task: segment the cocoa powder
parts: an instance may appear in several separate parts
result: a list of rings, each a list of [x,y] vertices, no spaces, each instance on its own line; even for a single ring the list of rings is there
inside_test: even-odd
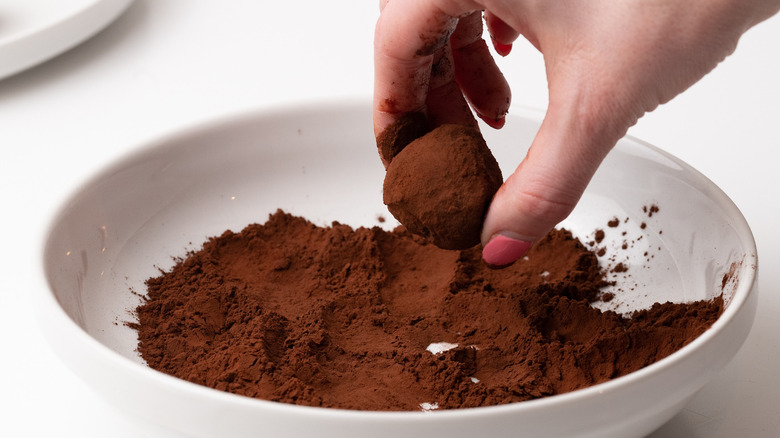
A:
[[[172,269],[147,281],[148,296],[136,310],[138,320],[130,325],[138,331],[140,354],[152,368],[195,383],[251,397],[303,405],[364,410],[405,410],[465,408],[517,402],[571,391],[621,376],[653,363],[679,349],[707,329],[722,311],[722,299],[684,304],[658,304],[627,317],[593,308],[590,303],[600,298],[606,280],[597,256],[564,230],[554,230],[530,250],[526,258],[503,270],[490,270],[481,261],[479,248],[457,251],[443,250],[400,228],[392,232],[333,223],[331,227],[317,227],[305,219],[277,211],[263,225],[253,224],[238,233],[228,231],[203,243],[203,248],[178,261]]]

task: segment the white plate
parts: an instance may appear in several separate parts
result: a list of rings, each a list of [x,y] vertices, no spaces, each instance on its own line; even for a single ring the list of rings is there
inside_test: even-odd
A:
[[[96,33],[114,20],[131,4],[133,0],[0,0],[0,79],[7,77],[45,61],[77,45]]]

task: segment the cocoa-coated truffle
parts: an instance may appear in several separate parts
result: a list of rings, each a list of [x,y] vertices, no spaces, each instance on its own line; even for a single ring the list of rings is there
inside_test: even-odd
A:
[[[466,249],[478,244],[484,216],[493,196],[503,182],[502,172],[477,128],[455,125],[443,125],[410,143],[395,156],[388,167],[384,182],[384,202],[390,211],[409,231],[430,239],[436,245],[445,249]]]
[[[376,139],[379,153],[382,160],[386,167],[399,152],[407,145],[416,139],[421,137],[430,131],[427,118],[422,112],[411,112],[405,114],[401,117],[393,124],[385,129]]]

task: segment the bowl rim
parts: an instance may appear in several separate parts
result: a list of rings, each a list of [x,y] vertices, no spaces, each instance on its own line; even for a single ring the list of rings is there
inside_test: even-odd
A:
[[[169,388],[174,392],[194,400],[207,399],[211,402],[249,409],[260,409],[282,414],[302,414],[346,420],[401,419],[405,421],[446,421],[455,415],[459,419],[534,411],[561,404],[579,403],[593,397],[613,391],[664,371],[682,359],[700,350],[727,327],[756,291],[758,260],[755,239],[746,220],[734,202],[713,182],[694,168],[675,156],[643,140],[627,135],[618,143],[629,141],[675,163],[706,187],[709,195],[732,220],[732,225],[746,248],[737,286],[727,307],[711,327],[695,339],[670,355],[637,371],[600,383],[569,392],[521,402],[481,407],[427,411],[378,411],[315,407],[284,403],[238,395],[194,383],[169,375],[133,361],[103,344],[72,320],[60,305],[48,279],[46,264],[47,249],[57,223],[66,212],[72,200],[94,183],[110,176],[115,170],[160,148],[176,147],[181,140],[217,129],[241,124],[251,120],[296,116],[303,112],[344,111],[361,111],[366,109],[366,98],[354,98],[303,100],[263,107],[246,108],[216,116],[212,116],[184,124],[137,142],[126,154],[122,154],[74,187],[49,217],[39,243],[38,267],[42,284],[35,288],[35,308],[40,321],[45,316],[47,325],[58,327],[59,335],[73,339],[85,349],[116,367],[117,372],[134,374],[151,383]],[[517,106],[509,117],[541,122],[546,112],[541,109]],[[49,334],[45,333],[48,343],[52,343]]]

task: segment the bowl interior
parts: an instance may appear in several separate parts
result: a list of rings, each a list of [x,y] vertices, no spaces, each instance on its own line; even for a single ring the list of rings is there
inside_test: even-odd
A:
[[[238,231],[251,222],[264,222],[270,213],[280,208],[324,226],[335,220],[354,226],[381,226],[389,229],[396,225],[382,203],[383,169],[375,150],[368,105],[358,104],[333,107],[324,105],[243,116],[203,126],[163,139],[128,157],[84,185],[57,215],[45,245],[44,270],[54,295],[69,317],[92,337],[123,356],[140,363],[136,333],[122,323],[133,320],[132,312],[145,293],[144,281],[169,267],[207,239],[228,229]],[[714,297],[723,291],[727,303],[731,301],[739,279],[756,268],[742,261],[756,253],[751,234],[740,214],[727,197],[696,171],[657,149],[626,137],[605,160],[573,214],[563,224],[586,242],[593,241],[595,229],[605,230],[605,240],[596,246],[605,248],[608,263],[624,263],[629,270],[614,274],[616,299],[598,306],[624,312],[647,307],[657,301],[683,302]],[[541,114],[530,111],[516,111],[500,133],[485,128],[486,139],[507,176],[521,160],[539,126]],[[606,224],[614,218],[621,224],[613,229]],[[648,209],[655,205],[660,210],[651,216]],[[379,215],[389,220],[380,225]]]

